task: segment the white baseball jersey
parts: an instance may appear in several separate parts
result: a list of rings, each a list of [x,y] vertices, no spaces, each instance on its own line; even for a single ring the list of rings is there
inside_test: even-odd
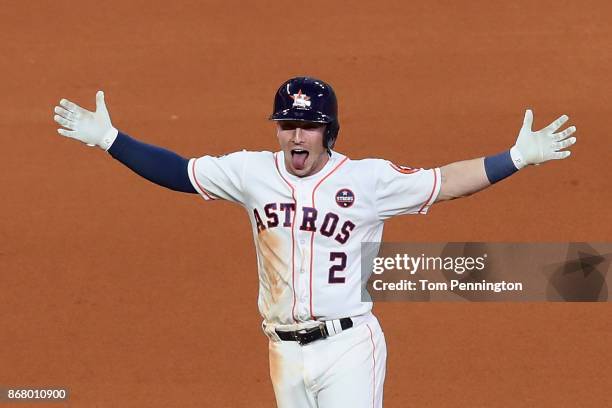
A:
[[[425,214],[440,190],[440,169],[409,169],[381,159],[352,160],[336,152],[332,152],[330,159],[321,171],[308,177],[297,177],[286,171],[283,153],[241,151],[219,157],[205,156],[190,160],[188,170],[190,179],[195,189],[207,200],[223,199],[241,204],[246,210],[251,221],[258,262],[259,284],[258,306],[266,327],[302,327],[303,323],[361,315],[370,311],[373,304],[361,300],[362,281],[361,276],[361,242],[381,242],[384,220],[394,215],[407,214]]]

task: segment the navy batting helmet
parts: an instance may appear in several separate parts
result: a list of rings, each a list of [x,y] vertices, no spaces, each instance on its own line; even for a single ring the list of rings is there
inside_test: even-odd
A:
[[[328,149],[333,149],[339,130],[338,111],[336,95],[332,87],[323,81],[312,77],[295,77],[286,81],[279,87],[274,100],[273,112],[269,119],[274,121],[291,120],[314,122],[327,124],[323,142],[324,146]]]

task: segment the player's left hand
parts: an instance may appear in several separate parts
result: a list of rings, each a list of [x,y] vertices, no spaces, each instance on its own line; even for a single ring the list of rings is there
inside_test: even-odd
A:
[[[571,126],[560,132],[554,133],[569,119],[567,115],[561,116],[546,127],[538,131],[532,131],[533,115],[532,111],[528,109],[525,113],[524,121],[516,142],[510,151],[512,159],[516,167],[519,169],[531,164],[538,164],[555,159],[564,159],[570,156],[570,150],[561,150],[573,145],[576,141],[576,137],[568,137],[576,131],[576,126]]]
[[[104,92],[98,91],[96,95],[96,109],[94,113],[66,99],[60,100],[60,106],[56,106],[54,110],[55,114],[54,119],[57,123],[65,128],[58,129],[58,133],[63,136],[69,137],[80,141],[90,146],[98,146],[104,150],[108,150],[116,138],[118,133],[117,129],[113,127],[104,99]]]

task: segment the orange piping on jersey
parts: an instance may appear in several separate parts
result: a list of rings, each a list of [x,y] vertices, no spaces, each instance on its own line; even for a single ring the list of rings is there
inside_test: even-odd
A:
[[[313,293],[312,289],[313,285],[313,245],[314,241],[315,231],[312,231],[311,235],[310,248],[310,310],[311,318],[315,321],[315,317],[313,311]],[[317,183],[313,189],[312,194],[312,207],[315,208],[315,193],[317,189],[322,183],[325,180],[332,174],[342,165],[349,159],[346,156],[344,159]]]
[[[277,153],[274,153],[274,159],[276,168],[280,176],[286,184],[290,187],[295,208],[291,224],[292,255],[291,257],[292,261],[292,281],[293,301],[292,308],[291,312],[293,320],[297,323],[298,321],[295,317],[296,294],[295,283],[295,239],[294,232],[295,220],[298,209],[297,208],[297,201],[295,197],[295,191],[294,186],[289,183],[283,176],[279,168],[278,162]]]
[[[412,174],[417,172],[421,170],[420,168],[411,168],[404,166],[400,166],[395,164],[391,162],[389,162],[390,166],[395,170],[403,174]]]
[[[193,179],[195,180],[196,184],[201,191],[208,200],[214,200],[214,198],[209,195],[205,189],[203,187],[198,181],[196,177],[195,170],[195,164],[198,159],[194,159],[191,167]]]
[[[433,169],[434,177],[434,181],[432,191],[430,195],[426,201],[421,207],[418,212],[420,214],[422,214],[422,210],[428,205],[433,196],[437,186],[437,176],[436,169]]]
[[[375,344],[373,340],[373,336],[372,331],[368,323],[366,325],[370,333],[370,338],[372,345],[373,370],[373,397],[372,406],[373,408],[375,407],[376,385],[376,369],[375,348]]]

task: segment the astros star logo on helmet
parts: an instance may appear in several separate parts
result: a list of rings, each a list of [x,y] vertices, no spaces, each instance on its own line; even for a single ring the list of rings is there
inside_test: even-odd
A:
[[[297,94],[290,95],[290,97],[294,100],[293,105],[293,107],[303,108],[307,108],[311,106],[310,97],[309,97],[305,94],[302,93],[301,89],[300,89]]]

